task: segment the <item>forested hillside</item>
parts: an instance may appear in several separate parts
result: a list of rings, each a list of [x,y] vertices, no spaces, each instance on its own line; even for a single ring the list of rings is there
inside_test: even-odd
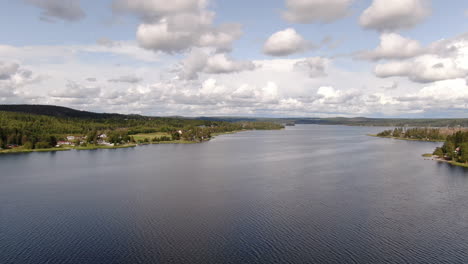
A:
[[[127,143],[131,140],[131,136],[140,133],[146,133],[163,132],[173,136],[167,140],[182,139],[189,141],[202,141],[210,138],[212,133],[217,133],[255,129],[280,129],[281,125],[268,122],[238,122],[234,123],[219,121],[212,121],[176,118],[168,118],[136,116],[114,115],[105,118],[100,114],[85,112],[82,117],[61,117],[64,112],[56,112],[61,108],[44,108],[40,107],[41,111],[52,111],[51,116],[4,111],[0,111],[0,148],[9,148],[17,146],[26,146],[30,148],[41,148],[54,147],[60,141],[71,135],[86,138],[87,143],[96,144],[97,136],[101,134],[108,134],[111,143]],[[71,109],[64,109],[73,116],[80,111]],[[32,110],[39,109],[33,106]]]

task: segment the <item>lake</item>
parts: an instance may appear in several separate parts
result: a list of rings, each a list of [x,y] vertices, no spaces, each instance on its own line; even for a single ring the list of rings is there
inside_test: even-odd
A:
[[[298,125],[279,131],[251,131],[221,136],[202,144],[178,145],[151,145],[127,149],[0,155],[0,263],[276,263],[468,263],[468,170],[425,159],[420,154],[431,152],[442,143],[403,141],[365,136],[385,129],[381,128],[335,126]]]

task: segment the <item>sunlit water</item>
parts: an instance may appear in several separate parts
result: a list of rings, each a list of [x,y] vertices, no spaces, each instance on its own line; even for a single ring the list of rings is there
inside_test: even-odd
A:
[[[222,136],[204,144],[182,145],[154,145],[129,149],[0,155],[0,263],[468,263],[468,170],[424,159],[420,155],[431,151],[441,143],[402,141],[365,136],[382,128],[301,125],[280,131],[254,131]]]

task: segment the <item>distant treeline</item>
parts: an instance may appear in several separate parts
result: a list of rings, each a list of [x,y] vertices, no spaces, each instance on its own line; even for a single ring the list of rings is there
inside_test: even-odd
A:
[[[284,124],[288,123],[303,124],[332,125],[362,126],[371,126],[394,127],[458,127],[456,126],[464,127],[468,127],[468,119],[409,119],[387,118],[367,118],[363,117],[347,118],[340,117],[330,118],[253,118],[231,117],[201,117],[197,119],[205,120],[228,121],[262,121],[275,122]]]
[[[245,117],[199,117],[197,118],[178,118],[185,120],[193,120],[219,122],[228,122],[232,123],[237,122],[273,122],[281,124],[291,123],[300,124],[342,125],[357,126],[374,126],[397,127],[468,127],[468,118],[463,118],[428,119],[426,118],[418,119],[404,118],[373,118],[359,117],[347,118],[343,117],[323,118],[316,118],[312,117],[306,118],[301,117],[281,118],[267,118]],[[81,111],[64,107],[49,105],[0,105],[0,111],[18,112],[56,117],[75,118],[100,119],[130,119],[135,120],[152,118],[147,116],[135,115],[111,114],[107,113],[97,113],[85,111]]]
[[[213,121],[177,118],[143,117],[142,116],[112,115],[106,118],[102,117],[100,113],[98,118],[90,114],[86,114],[87,117],[62,117],[65,115],[55,112],[54,116],[50,116],[24,113],[0,111],[0,148],[6,148],[13,145],[24,146],[31,148],[43,148],[54,147],[59,140],[65,140],[67,135],[73,135],[81,137],[86,137],[87,143],[96,143],[99,134],[104,133],[108,134],[110,143],[116,143],[130,141],[133,135],[140,133],[145,133],[164,132],[172,135],[171,139],[179,136],[186,140],[195,141],[200,141],[211,137],[211,133],[220,133],[240,130],[265,129],[279,129],[283,127],[277,123],[267,122],[239,122],[233,123],[221,121]],[[183,129],[182,135],[175,132]]]
[[[381,132],[376,135],[382,137],[391,137],[405,139],[419,140],[434,141],[442,141],[446,139],[447,135],[446,131],[442,132],[440,128],[405,128],[395,128],[392,130],[386,130]]]

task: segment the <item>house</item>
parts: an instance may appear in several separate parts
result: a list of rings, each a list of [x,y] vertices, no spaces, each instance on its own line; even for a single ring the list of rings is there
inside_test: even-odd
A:
[[[105,139],[107,138],[107,135],[106,134],[102,134],[98,136],[98,138]]]
[[[72,142],[67,141],[58,141],[56,147],[59,147],[65,145],[69,146],[74,144],[70,143]]]
[[[70,141],[72,141],[76,139],[75,136],[67,136],[67,140]]]

